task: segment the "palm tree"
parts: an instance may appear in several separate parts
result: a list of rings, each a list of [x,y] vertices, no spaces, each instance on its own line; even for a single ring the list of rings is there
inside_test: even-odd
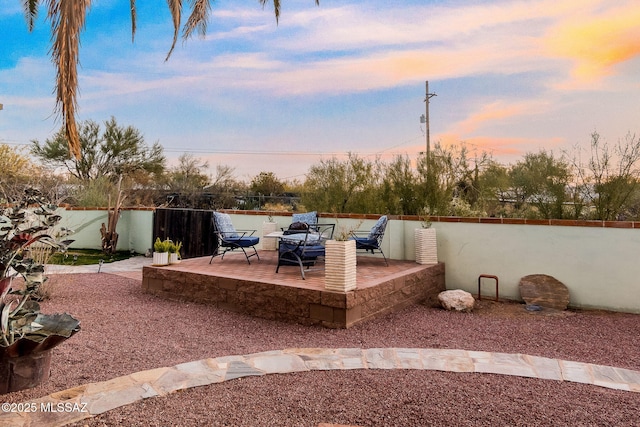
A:
[[[76,158],[80,158],[80,141],[76,121],[76,111],[77,107],[79,46],[80,34],[85,25],[86,14],[91,4],[91,0],[23,0],[29,31],[33,28],[40,4],[44,4],[48,12],[48,18],[51,22],[52,40],[51,56],[56,68],[56,113],[61,115],[70,151]],[[183,40],[187,40],[196,32],[200,35],[205,35],[209,18],[209,14],[213,0],[193,0],[189,2],[191,6],[191,13],[182,29]],[[168,0],[168,5],[172,16],[174,31],[173,41],[166,58],[168,60],[174,48],[178,38],[181,25],[183,4],[183,0]],[[136,0],[130,0],[132,29],[132,41],[135,37],[136,25]],[[280,0],[273,0],[276,22],[278,21],[280,13]],[[263,8],[268,0],[259,0]],[[320,0],[315,0],[317,6]]]

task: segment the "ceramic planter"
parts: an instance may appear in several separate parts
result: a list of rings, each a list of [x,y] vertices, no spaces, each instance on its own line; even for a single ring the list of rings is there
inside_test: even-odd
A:
[[[167,252],[154,252],[153,255],[153,265],[156,266],[164,266],[169,264],[169,253]]]
[[[340,292],[347,292],[356,289],[356,245],[354,240],[341,241],[331,240],[326,241],[325,258],[325,289]]]
[[[263,226],[262,231],[263,231],[262,248],[264,250],[277,250],[277,240],[279,239],[273,238],[264,238],[264,236],[270,233],[277,231],[277,222],[263,222]]]
[[[176,264],[180,263],[179,253],[169,253],[168,264]]]
[[[422,228],[420,229],[416,229],[414,233],[415,239],[415,254],[416,262],[420,264],[435,264],[438,262],[437,257],[437,247],[436,230],[432,228]]]

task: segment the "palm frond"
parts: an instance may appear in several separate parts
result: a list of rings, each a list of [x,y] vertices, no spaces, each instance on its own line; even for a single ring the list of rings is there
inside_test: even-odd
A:
[[[165,60],[168,60],[172,53],[175,47],[177,41],[180,28],[181,20],[182,0],[168,0],[168,5],[172,16],[174,31],[173,41],[170,49]]]
[[[77,68],[79,61],[79,36],[84,27],[87,10],[90,5],[90,0],[77,0],[73,1],[59,0],[48,0],[48,17],[51,21],[52,29],[52,45],[51,52],[52,60],[56,67],[56,111],[62,114],[64,123],[65,131],[70,151],[76,158],[80,158],[80,142],[75,117],[77,105],[78,81],[78,73]]]
[[[29,32],[32,31],[34,27],[38,12],[39,0],[23,0],[23,6],[25,11],[25,15],[27,22]]]
[[[281,8],[280,0],[273,0],[273,3],[276,21],[278,24]],[[268,0],[259,0],[263,8],[264,8]],[[315,4],[319,7],[319,0],[315,0]]]
[[[211,9],[211,2],[214,0],[195,0],[193,4],[192,11],[183,29],[183,39],[185,40],[191,36],[195,30],[202,37],[206,36],[207,25],[209,18],[209,13]]]
[[[280,10],[280,0],[273,0],[274,10],[275,14],[276,22],[279,22]],[[260,2],[263,8],[264,8],[268,0],[260,0]],[[317,1],[319,0],[315,0]]]
[[[132,42],[134,41],[136,29],[137,29],[137,24],[136,26],[137,21],[136,4],[136,0],[130,0],[131,17],[132,33]]]

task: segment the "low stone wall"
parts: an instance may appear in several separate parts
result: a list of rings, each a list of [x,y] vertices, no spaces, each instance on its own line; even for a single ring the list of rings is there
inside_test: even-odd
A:
[[[392,275],[374,286],[369,286],[345,293],[334,292],[318,289],[301,288],[285,285],[232,278],[153,267],[144,267],[142,287],[145,291],[164,298],[210,304],[220,308],[268,319],[334,328],[347,328],[361,322],[402,308],[412,303],[424,301],[428,304],[437,304],[437,294],[445,289],[445,272],[444,263],[429,266],[417,265],[399,274]]]

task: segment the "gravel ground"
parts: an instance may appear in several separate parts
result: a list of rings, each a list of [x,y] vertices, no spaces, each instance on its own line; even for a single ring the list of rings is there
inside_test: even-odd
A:
[[[307,327],[257,319],[203,305],[168,301],[141,293],[140,282],[108,274],[52,275],[53,297],[42,305],[45,313],[67,311],[82,321],[82,331],[54,350],[50,381],[37,388],[4,395],[3,402],[21,402],[85,383],[101,381],[133,372],[206,358],[296,347],[398,347],[449,348],[526,354],[614,366],[640,370],[640,315],[590,311],[543,314],[528,313],[518,304],[484,302],[474,313],[453,313],[420,304],[344,331]],[[317,426],[320,422],[363,426],[466,425],[640,425],[640,394],[578,384],[486,374],[461,374],[431,371],[328,371],[251,377],[189,390],[119,408],[76,425],[80,426],[190,426],[235,425]]]

